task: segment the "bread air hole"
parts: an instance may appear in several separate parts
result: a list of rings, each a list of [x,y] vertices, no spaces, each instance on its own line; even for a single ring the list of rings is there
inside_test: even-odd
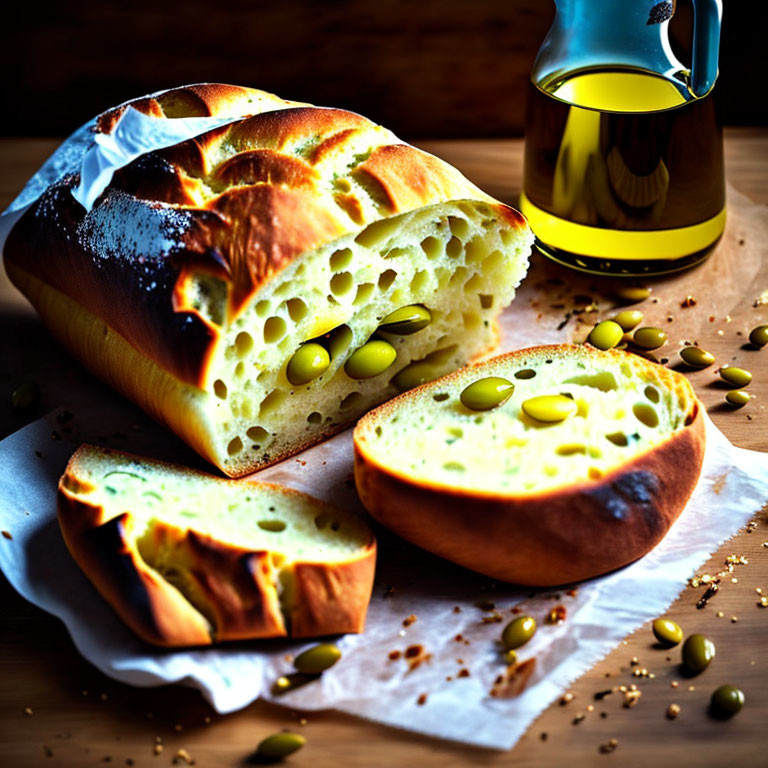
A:
[[[291,298],[286,303],[286,307],[291,320],[295,323],[297,323],[304,319],[308,313],[308,309],[306,304],[302,299],[296,298]]]
[[[347,248],[334,252],[331,256],[329,262],[331,270],[337,272],[346,269],[352,261],[353,255],[352,251],[348,248]]]
[[[464,248],[462,241],[457,237],[453,236],[446,245],[446,253],[450,258],[455,259],[462,255]]]
[[[307,421],[309,424],[316,425],[320,424],[322,421],[322,414],[316,411],[309,414],[307,418]]]
[[[268,440],[269,434],[265,429],[259,426],[249,427],[246,434],[248,438],[254,443],[261,445],[265,444]]]
[[[491,309],[493,306],[494,299],[493,295],[482,294],[478,294],[478,298],[482,309]]]
[[[214,380],[213,386],[214,392],[217,397],[221,399],[226,399],[227,395],[227,387],[225,383],[220,379]]]
[[[443,464],[443,468],[448,471],[465,472],[465,466],[459,462],[454,461],[450,461]]]
[[[638,420],[645,425],[651,428],[657,427],[659,423],[659,418],[657,413],[653,407],[645,403],[638,403],[633,406],[633,413]]]
[[[270,310],[272,304],[267,300],[261,300],[256,304],[255,309],[257,314],[261,317],[266,316]]]
[[[514,373],[514,378],[521,380],[533,379],[536,375],[536,371],[532,369],[523,369]]]
[[[332,277],[330,281],[330,287],[333,294],[337,296],[342,296],[351,291],[354,286],[354,280],[352,274],[348,272],[340,272]]]
[[[649,400],[654,403],[659,403],[660,395],[657,389],[650,385],[648,385],[644,390],[645,397]]]
[[[466,262],[469,264],[480,262],[488,255],[489,249],[482,237],[476,237],[469,241],[466,246]]]
[[[614,375],[608,371],[604,371],[593,374],[587,374],[571,377],[562,383],[571,383],[590,387],[605,392],[616,390],[618,386]]]
[[[447,393],[438,393],[433,395],[433,400],[436,402],[443,402],[449,399],[450,395]]]
[[[236,351],[239,357],[244,357],[251,351],[254,345],[254,341],[251,335],[248,332],[244,331],[238,334],[235,339],[235,345]]]
[[[353,302],[354,305],[359,305],[366,304],[370,299],[376,287],[371,283],[363,283],[357,286],[357,292]]]
[[[394,235],[401,226],[401,222],[398,217],[391,217],[393,218],[383,219],[370,225],[355,237],[355,242],[367,248],[375,248],[382,245]]]
[[[271,532],[282,532],[287,528],[286,523],[280,520],[274,519],[267,520],[260,520],[256,523],[260,529]]]
[[[615,445],[619,447],[627,447],[628,443],[628,439],[626,435],[622,432],[618,432],[605,435],[606,439]]]
[[[568,444],[559,446],[556,450],[556,454],[562,456],[585,455],[587,451],[586,446],[582,444]]]
[[[243,447],[242,440],[238,437],[234,437],[229,443],[227,447],[227,451],[228,455],[233,456],[238,454],[242,451]]]
[[[274,343],[280,340],[285,334],[287,329],[287,325],[284,319],[273,315],[266,320],[263,333],[265,343]]]
[[[364,399],[363,395],[359,392],[351,392],[341,401],[340,408],[342,411],[361,407],[363,403]]]
[[[237,378],[242,378],[245,373],[245,366],[244,362],[240,361],[235,368],[234,373]]]
[[[382,273],[379,277],[378,282],[378,286],[380,290],[384,291],[388,289],[392,284],[396,278],[398,273],[393,270],[389,269]]]
[[[443,248],[443,244],[441,240],[433,236],[429,236],[421,242],[420,247],[427,257],[428,259],[432,260],[437,258],[442,254]]]
[[[469,224],[465,219],[449,215],[448,220],[450,230],[453,235],[463,240],[469,235]]]
[[[283,402],[287,396],[285,392],[279,389],[274,389],[261,402],[259,408],[259,416],[263,417],[275,411]]]
[[[413,294],[420,294],[428,286],[430,279],[429,273],[425,270],[420,270],[413,277],[410,284],[410,289]]]

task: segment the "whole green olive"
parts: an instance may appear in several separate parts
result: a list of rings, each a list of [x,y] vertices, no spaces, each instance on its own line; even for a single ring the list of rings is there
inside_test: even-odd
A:
[[[341,657],[341,651],[336,645],[328,643],[322,643],[306,650],[297,656],[294,661],[294,666],[298,672],[309,674],[320,674],[334,665]]]
[[[652,627],[652,631],[658,642],[668,647],[672,647],[679,644],[683,638],[683,631],[677,623],[671,620],[659,618],[654,621]]]
[[[743,707],[745,700],[743,692],[739,689],[730,685],[722,685],[714,691],[711,697],[711,706],[713,713],[721,717],[729,717],[739,712]]]
[[[287,732],[279,732],[271,735],[261,741],[256,750],[257,754],[262,758],[277,761],[295,752],[303,746],[306,742],[306,738],[298,734]]]
[[[632,338],[632,343],[636,346],[648,350],[652,350],[663,346],[667,341],[667,335],[662,329],[651,327],[645,327],[636,330]]]
[[[598,349],[603,350],[611,349],[619,344],[623,335],[623,329],[618,323],[611,320],[607,320],[601,322],[594,326],[587,338],[587,340],[590,344]]]
[[[330,356],[327,350],[320,344],[314,342],[310,342],[301,345],[291,358],[287,366],[286,375],[290,383],[294,385],[303,385],[316,378],[326,371],[330,364]]]
[[[394,376],[392,382],[400,392],[404,392],[439,377],[437,371],[434,365],[427,361],[415,361],[404,368]]]
[[[714,643],[705,636],[701,634],[693,634],[688,637],[682,647],[682,658],[683,664],[688,671],[692,673],[699,673],[705,670],[715,657],[716,651]]]
[[[537,421],[548,423],[560,422],[577,412],[578,406],[574,400],[563,395],[542,395],[525,400],[522,404],[522,410],[530,417]]]
[[[643,313],[638,310],[626,310],[618,313],[616,316],[612,318],[625,332],[630,331],[642,322],[644,317]]]
[[[765,347],[768,343],[768,325],[760,325],[754,328],[753,328],[749,335],[750,342],[755,346],[759,348]]]
[[[492,409],[504,403],[512,394],[514,390],[514,385],[506,379],[499,377],[485,377],[474,382],[466,387],[460,394],[460,399],[463,405],[472,411],[484,411]]]
[[[510,622],[504,629],[501,636],[502,644],[507,651],[516,649],[526,644],[532,638],[536,631],[537,627],[535,619],[530,616],[519,616]]]
[[[400,335],[409,335],[421,330],[430,324],[432,318],[430,312],[427,308],[420,305],[410,305],[396,310],[384,317],[379,326],[378,331]]]
[[[395,348],[387,342],[382,340],[371,340],[353,352],[346,362],[344,369],[347,375],[353,379],[365,379],[374,377],[382,373],[394,363],[397,356]]]
[[[752,379],[752,375],[750,371],[733,366],[725,366],[719,369],[719,376],[728,384],[737,388],[742,388],[748,385]]]
[[[731,390],[726,394],[725,399],[732,407],[737,408],[743,407],[745,405],[750,401],[751,395],[747,392],[738,388],[737,390]]]
[[[709,352],[697,346],[689,346],[684,348],[680,352],[680,356],[687,365],[694,368],[702,369],[712,365],[715,361],[715,357]]]

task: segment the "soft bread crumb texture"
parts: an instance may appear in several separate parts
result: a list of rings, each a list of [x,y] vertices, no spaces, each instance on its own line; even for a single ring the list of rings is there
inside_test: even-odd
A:
[[[212,433],[217,464],[234,476],[292,451],[293,446],[315,443],[318,435],[333,432],[399,391],[391,381],[406,366],[429,356],[433,379],[455,369],[496,345],[495,318],[511,301],[528,265],[529,233],[506,226],[485,203],[464,201],[436,206],[384,220],[318,250],[293,263],[258,293],[250,305],[224,331],[208,371],[206,389],[200,396],[200,407]],[[404,336],[379,332],[377,336],[395,346],[397,359],[385,372],[367,379],[352,380],[343,369],[347,358],[375,334],[381,320],[394,309],[413,304],[424,305],[432,315],[431,323],[419,332]],[[329,368],[317,378],[301,386],[292,385],[285,374],[288,363],[301,344],[333,333],[333,355]],[[214,279],[203,278],[195,284],[192,302],[212,323],[224,321],[225,287]]]
[[[564,352],[555,348],[493,359],[417,389],[369,415],[358,428],[358,446],[367,458],[391,473],[418,484],[449,487],[470,492],[506,495],[535,494],[574,484],[596,482],[639,455],[649,451],[686,427],[697,410],[692,388],[678,385],[666,369],[650,365],[625,352],[599,352],[590,348],[572,346]],[[485,412],[471,411],[460,402],[461,391],[471,383],[487,376],[504,377],[514,384],[514,394],[500,406]],[[522,409],[523,401],[541,395],[564,395],[574,400],[577,412],[562,422],[543,423],[529,417]]]

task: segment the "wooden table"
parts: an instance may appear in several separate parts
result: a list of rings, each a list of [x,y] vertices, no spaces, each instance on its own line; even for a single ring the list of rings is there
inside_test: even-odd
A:
[[[668,614],[689,632],[705,632],[718,647],[717,668],[689,681],[679,675],[676,652],[652,651],[649,628],[639,630],[571,687],[576,698],[565,706],[553,704],[538,718],[512,752],[504,753],[470,748],[409,734],[332,712],[306,715],[259,702],[231,716],[217,716],[195,691],[186,688],[138,689],[119,684],[101,675],[77,654],[62,624],[20,598],[2,578],[0,630],[0,766],[169,765],[180,747],[188,751],[198,766],[241,766],[263,736],[286,727],[303,732],[309,745],[290,759],[293,766],[457,766],[461,765],[584,766],[619,760],[623,766],[648,766],[656,763],[704,766],[765,766],[768,762],[768,609],[758,609],[756,587],[768,588],[768,524],[763,511],[751,532],[743,531],[711,557],[701,572],[717,572],[730,552],[746,556],[750,562],[733,572],[739,583],[727,582],[705,610],[695,609],[701,590],[685,589]],[[768,319],[768,306],[754,308],[746,300],[697,336],[699,342],[721,359],[733,357],[753,371],[755,401],[739,412],[722,407],[723,391],[699,373],[690,377],[715,422],[736,445],[768,451],[768,352],[741,350],[734,335]],[[24,300],[13,290],[3,272],[0,278],[0,327],[4,359],[0,363],[0,438],[26,423],[8,405],[13,385],[36,370],[35,346],[48,336]],[[514,201],[521,179],[522,140],[425,142],[423,146],[453,162],[494,196]],[[732,129],[725,134],[729,183],[756,202],[768,204],[768,129]],[[0,140],[0,206],[4,208],[58,141],[41,139]],[[742,713],[726,723],[713,720],[706,713],[710,691],[728,681],[747,691],[748,701]],[[637,707],[623,708],[617,694],[595,701],[594,693],[635,681],[644,693]],[[764,260],[759,275],[748,291],[756,295],[768,288],[768,260]],[[55,406],[55,386],[44,387],[39,413]],[[655,679],[632,677],[632,657],[655,673]],[[599,746],[617,738],[619,747],[611,754],[599,754]],[[680,704],[680,717],[671,721],[664,716],[670,703]],[[155,756],[157,740],[162,740],[163,751]],[[580,712],[587,716],[574,725]]]

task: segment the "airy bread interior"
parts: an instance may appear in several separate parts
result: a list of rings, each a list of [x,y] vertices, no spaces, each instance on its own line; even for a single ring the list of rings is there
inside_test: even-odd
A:
[[[317,435],[329,434],[399,391],[391,381],[405,366],[428,357],[434,379],[493,347],[496,340],[495,316],[509,303],[527,268],[530,232],[507,226],[484,202],[461,201],[436,205],[376,222],[357,234],[344,237],[296,261],[258,292],[247,309],[230,322],[226,316],[226,288],[210,277],[202,276],[189,288],[194,292],[191,303],[211,322],[225,328],[210,364],[204,391],[190,392],[201,420],[208,424],[216,463],[231,475],[238,475],[317,440]],[[369,379],[354,380],[345,373],[344,364],[351,353],[371,339],[383,317],[395,309],[412,304],[424,305],[432,315],[432,322],[421,331],[407,336],[379,333],[397,349],[397,359],[386,371]],[[301,386],[291,385],[286,375],[287,363],[302,343],[330,333],[334,335],[334,354],[329,368],[319,377]]]
[[[372,414],[361,424],[366,453],[372,461],[415,482],[472,491],[505,494],[534,494],[570,484],[597,480],[686,427],[696,407],[692,389],[672,385],[668,371],[623,352],[604,353],[583,345],[517,353],[511,358],[504,356],[466,369],[405,395]],[[461,391],[476,380],[492,376],[504,377],[514,384],[514,394],[500,406],[483,412],[469,410],[460,402]],[[522,409],[522,402],[535,396],[562,394],[575,400],[577,413],[561,422],[545,423],[530,418]]]
[[[211,618],[211,609],[189,572],[194,567],[184,541],[190,528],[199,536],[210,537],[223,547],[269,553],[270,564],[266,577],[271,580],[270,593],[281,603],[285,616],[289,616],[294,562],[330,564],[351,562],[369,550],[373,539],[370,529],[357,517],[290,489],[265,483],[227,481],[167,464],[84,445],[78,451],[76,465],[63,479],[63,492],[77,500],[102,508],[101,525],[127,512],[131,517],[130,530],[142,559],[164,579],[172,584],[204,615]]]

